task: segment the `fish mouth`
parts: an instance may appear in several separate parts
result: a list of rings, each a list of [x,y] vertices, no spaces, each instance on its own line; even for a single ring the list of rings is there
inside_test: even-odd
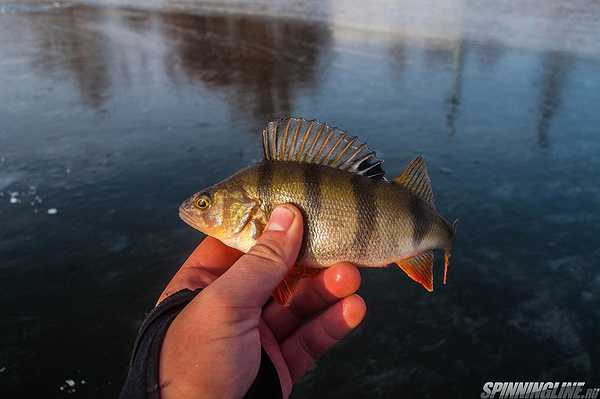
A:
[[[179,210],[179,217],[186,223],[195,229],[201,231],[201,230],[195,221],[192,215],[182,207],[180,207]]]

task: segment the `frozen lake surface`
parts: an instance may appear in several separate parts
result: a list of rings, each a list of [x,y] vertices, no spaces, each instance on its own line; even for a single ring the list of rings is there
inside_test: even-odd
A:
[[[260,158],[258,133],[266,121],[290,114],[327,121],[363,138],[384,159],[387,176],[395,176],[418,153],[427,160],[439,210],[450,219],[461,219],[447,286],[441,286],[441,265],[436,269],[434,293],[428,294],[396,268],[363,272],[362,293],[369,308],[365,324],[333,351],[295,389],[295,397],[478,397],[484,381],[600,381],[600,176],[600,2],[522,1],[516,9],[509,1],[370,1],[305,1],[286,6],[274,1],[193,2],[191,1],[0,2],[0,308],[0,393],[95,398],[115,397],[121,385],[137,328],[168,280],[202,237],[177,218],[178,204],[191,193]]]

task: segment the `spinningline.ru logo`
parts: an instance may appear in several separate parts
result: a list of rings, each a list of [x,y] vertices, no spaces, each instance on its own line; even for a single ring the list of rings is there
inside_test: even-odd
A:
[[[585,388],[585,382],[486,382],[483,386],[481,395],[481,399],[524,398],[559,399],[597,399],[600,392],[600,388]]]

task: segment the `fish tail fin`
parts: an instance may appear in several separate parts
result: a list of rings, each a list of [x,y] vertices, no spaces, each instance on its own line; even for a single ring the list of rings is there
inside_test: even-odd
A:
[[[451,228],[453,236],[456,234],[457,229],[457,225],[459,221],[459,219],[458,218],[454,220],[451,226]]]
[[[445,285],[447,282],[447,276],[449,263],[449,259],[451,256],[451,250],[452,249],[448,248],[444,250],[444,269],[443,284]]]
[[[444,271],[443,284],[445,285],[447,282],[447,276],[449,263],[449,259],[451,256],[452,249],[452,245],[450,244],[449,246],[444,249]],[[456,234],[457,226],[459,219],[455,219],[451,225],[452,237]]]
[[[433,251],[429,250],[411,258],[400,260],[395,263],[412,279],[423,286],[427,291],[432,292],[433,290]]]

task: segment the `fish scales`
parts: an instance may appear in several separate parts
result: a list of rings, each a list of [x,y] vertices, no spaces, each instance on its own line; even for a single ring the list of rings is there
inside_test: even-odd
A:
[[[326,267],[343,260],[369,266],[387,264],[396,259],[398,251],[405,253],[417,248],[423,241],[432,224],[430,220],[432,216],[427,205],[399,187],[386,183],[377,182],[365,177],[325,166],[284,161],[264,161],[256,166],[246,170],[231,183],[238,181],[253,185],[255,180],[244,175],[258,174],[258,185],[257,190],[262,210],[268,215],[277,204],[291,203],[297,205],[305,216],[305,245],[299,261],[313,267]]]
[[[339,176],[336,169],[318,165],[279,161],[263,161],[276,170],[272,181],[270,191],[273,196],[264,202],[264,209],[268,211],[278,204],[289,203],[297,205],[305,215],[305,244],[300,261],[314,267],[322,267],[332,262],[339,261],[340,256],[352,248],[357,229],[355,211],[356,206],[352,195],[350,179],[352,175],[344,172],[344,176]]]
[[[312,217],[306,217],[306,211],[302,208],[306,219],[319,218],[322,205],[322,188],[321,190],[322,179],[317,166],[310,164],[302,164],[303,169],[304,199],[306,204],[312,204]],[[313,262],[315,258],[314,253],[315,246],[309,238],[317,234],[313,221],[305,223],[304,227],[305,231],[303,238],[303,243],[300,255],[301,258],[309,260]]]
[[[398,264],[407,275],[431,292],[433,288],[432,266],[434,249],[445,250],[445,264],[444,283],[454,234],[454,227],[438,214],[433,202],[433,195],[424,160],[419,156],[397,177],[391,182],[385,179],[381,163],[367,146],[344,132],[321,123],[294,118],[287,118],[281,121],[269,123],[263,132],[263,160],[206,189],[195,194],[180,205],[180,215],[187,223],[233,247],[246,252],[252,247],[266,225],[269,215],[278,204],[293,203],[302,211],[304,218],[304,235],[298,263],[302,268],[324,268],[345,260],[366,267],[380,267],[392,263]],[[279,292],[278,301],[289,296],[290,292]],[[286,281],[285,288],[293,287],[293,281]]]
[[[354,256],[355,262],[364,263],[365,257],[373,252],[369,251],[372,242],[371,239],[377,228],[377,217],[378,211],[375,199],[375,187],[371,180],[359,175],[355,174],[350,177],[352,188],[352,193],[354,197],[356,213],[355,232],[351,251]]]

